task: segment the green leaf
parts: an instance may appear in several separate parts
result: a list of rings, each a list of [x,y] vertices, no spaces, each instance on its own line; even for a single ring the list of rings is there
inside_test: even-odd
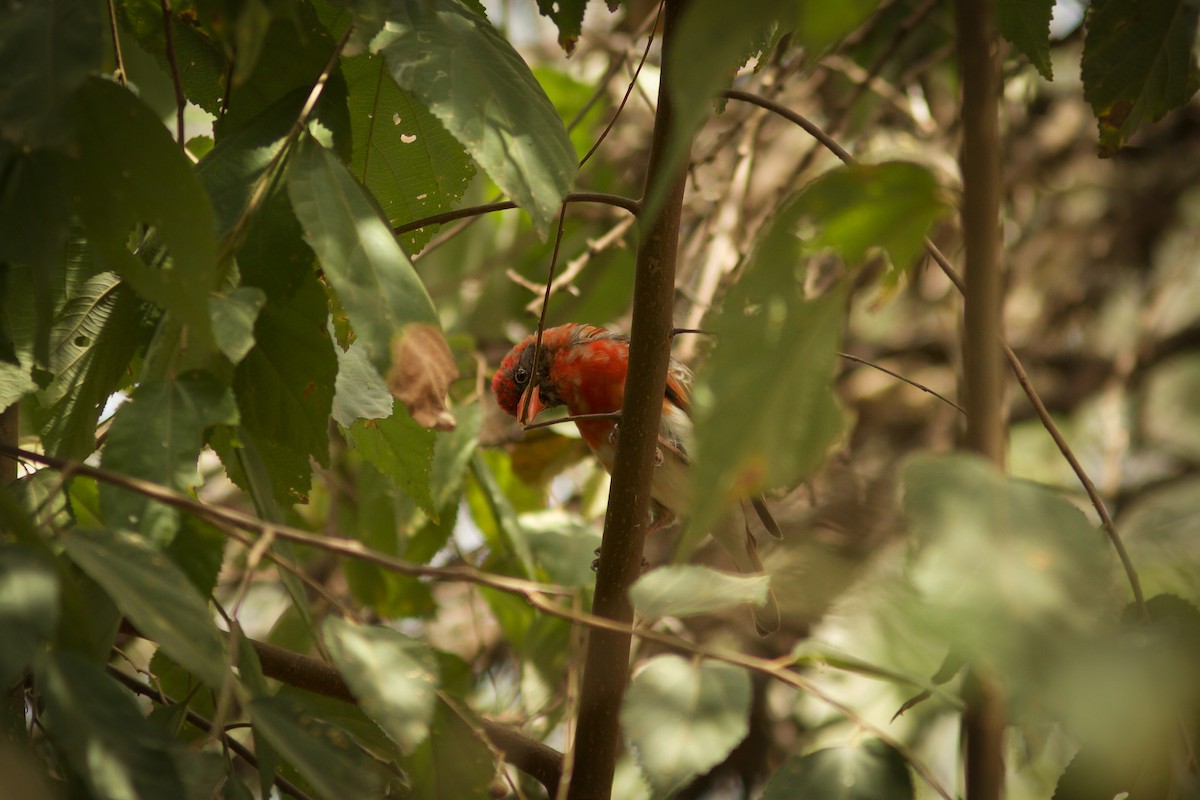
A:
[[[705,567],[693,565],[674,565],[654,569],[641,576],[630,589],[630,598],[637,612],[650,620],[666,616],[682,617],[702,614],[735,606],[743,603],[760,604],[765,601],[770,581],[769,575],[746,576],[729,574]]]
[[[363,626],[331,618],[323,626],[324,638],[334,662],[365,712],[374,719],[405,753],[411,753],[427,737],[434,710],[439,679],[437,662],[427,645],[389,629],[376,626]]]
[[[916,604],[897,604],[908,622],[946,642],[970,662],[1003,679],[1013,694],[1038,690],[1053,667],[1091,630],[1108,585],[1109,559],[1101,537],[1078,509],[1046,488],[1007,478],[978,458],[965,456],[915,457],[904,470],[904,503],[906,519],[920,546],[908,574],[920,597]]]
[[[845,311],[844,289],[839,288],[815,300],[806,300],[798,277],[798,243],[788,231],[789,214],[785,214],[769,233],[742,280],[732,288],[713,326],[719,342],[698,376],[693,396],[696,442],[696,454],[692,474],[694,504],[686,538],[693,543],[716,521],[726,502],[769,487],[795,484],[817,468],[843,431],[844,418],[831,387]],[[749,386],[759,387],[757,392],[746,392]]]
[[[48,452],[62,457],[83,459],[96,450],[96,425],[107,401],[129,378],[130,363],[145,339],[141,301],[114,273],[106,272],[90,278],[79,287],[57,316],[51,336],[50,370],[55,377],[37,396],[45,412],[37,416],[43,442]]]
[[[104,674],[101,667],[68,652],[48,654],[37,669],[37,683],[45,702],[44,723],[54,741],[59,744],[71,765],[84,780],[94,796],[106,800],[148,800],[185,797],[185,787],[176,765],[178,743],[143,717],[132,697]]]
[[[365,55],[343,59],[342,65],[349,91],[348,105],[354,147],[350,164],[353,173],[375,198],[389,223],[394,226],[448,211],[463,195],[475,173],[474,166],[461,145],[428,109],[395,83],[382,56]],[[438,230],[438,226],[428,226],[403,235],[400,241],[410,254],[420,251]]]
[[[595,585],[596,573],[590,568],[601,542],[600,534],[576,514],[560,509],[547,510],[522,514],[519,519],[521,529],[528,542],[535,563],[552,583],[590,590]]]
[[[369,358],[385,380],[392,394],[406,404],[412,417],[423,426],[449,429],[454,421],[445,406],[446,390],[458,371],[440,328],[437,312],[423,284],[369,197],[337,158],[310,138],[303,138],[291,159],[288,171],[288,189],[294,209],[319,260]]]
[[[199,184],[186,157],[151,110],[127,90],[114,83],[94,78],[87,81],[75,96],[75,136],[80,158],[72,161],[71,180],[77,199],[76,207],[85,224],[92,244],[139,294],[174,313],[191,328],[189,347],[202,352],[212,339],[207,300],[217,281],[213,212],[207,196]],[[173,260],[168,268],[151,267],[128,249],[128,238],[137,225],[150,225]]]
[[[184,665],[212,688],[219,689],[227,674],[223,643],[213,621],[205,600],[191,584],[186,575],[163,553],[150,547],[143,539],[129,535],[82,529],[62,531],[61,536],[67,553],[75,564],[101,586],[141,633],[157,643],[172,659]]]
[[[348,438],[358,452],[382,473],[392,480],[429,516],[436,519],[437,512],[430,492],[429,477],[436,436],[433,432],[422,427],[406,414],[401,406],[395,405],[392,415],[384,419],[356,421],[348,430]]]
[[[998,0],[994,9],[996,27],[1000,34],[1026,56],[1044,78],[1050,81],[1053,77],[1049,41],[1050,25],[1055,0]]]
[[[356,340],[345,350],[335,348],[338,364],[334,398],[332,404],[332,415],[339,424],[348,428],[358,420],[372,420],[388,418],[392,413],[393,399],[378,372],[367,358],[363,345]]]
[[[260,734],[312,787],[319,796],[329,800],[343,800],[347,797],[379,797],[382,779],[373,762],[353,744],[346,732],[317,717],[296,697],[259,697],[250,702],[249,709],[256,736]]]
[[[210,374],[198,371],[185,373],[174,379],[141,383],[116,413],[104,449],[102,464],[105,469],[182,490],[192,487],[197,481],[197,460],[203,446],[205,429],[215,425],[237,423],[237,413],[231,393]],[[130,490],[105,483],[101,488],[101,502],[105,520],[113,527],[139,530],[158,544],[167,544],[174,535],[178,524],[178,511]]]
[[[235,365],[239,363],[255,344],[253,333],[256,319],[266,300],[264,292],[256,287],[240,287],[225,295],[215,294],[209,297],[209,311],[212,321],[214,338],[218,348]]]
[[[211,40],[194,22],[181,20],[179,5],[171,16],[171,26],[174,63],[187,99],[214,116],[220,115],[226,94],[225,79],[229,69],[229,64],[219,45]],[[136,39],[144,50],[153,55],[165,73],[171,68],[167,58],[162,8],[160,0],[126,0],[116,5],[122,24]]]
[[[480,798],[487,795],[487,789],[496,774],[490,752],[456,710],[440,700],[436,705],[430,732],[408,761],[407,767],[411,776],[414,800],[441,800],[445,798]]]
[[[0,190],[0,261],[29,268],[33,287],[37,325],[34,337],[34,354],[38,363],[45,364],[49,359],[50,328],[54,311],[63,300],[63,266],[69,226],[69,212],[62,161],[58,155],[47,151],[23,152],[6,161],[0,157],[0,174],[4,177]]]
[[[268,469],[273,495],[284,506],[305,500],[311,484],[310,458],[323,465],[329,465],[328,425],[337,374],[336,350],[326,329],[328,306],[318,281],[310,275],[296,292],[284,299],[271,299],[259,315],[255,329],[256,344],[235,371],[233,385],[243,430],[249,433]]]
[[[1193,48],[1200,19],[1200,5],[1190,0],[1094,0],[1088,9],[1082,67],[1085,98],[1098,118],[1101,155],[1111,155],[1120,149],[1139,127],[1162,118],[1167,112],[1184,105],[1200,87],[1200,71]]]
[[[811,236],[804,235],[811,253],[826,248],[834,249],[848,265],[857,265],[876,247],[888,254],[894,269],[905,269],[923,249],[925,237],[934,221],[946,213],[947,207],[941,198],[935,178],[926,168],[912,163],[898,161],[872,165],[843,165],[827,172],[803,188],[780,221],[794,214],[795,224]]]
[[[10,687],[33,662],[35,656],[54,631],[59,615],[59,575],[44,554],[22,545],[7,544],[0,546],[0,631],[4,644],[0,651],[0,687]]]
[[[643,773],[659,796],[667,796],[722,761],[748,733],[751,696],[751,686],[748,674],[740,668],[716,662],[696,662],[672,655],[654,657],[632,679],[622,704],[620,719],[626,736],[634,750]]]
[[[7,3],[0,19],[0,74],[7,76],[0,84],[0,136],[25,147],[60,146],[66,143],[69,128],[68,109],[71,96],[91,71],[100,68],[102,49],[100,6],[89,0],[46,0],[45,2]]]
[[[879,0],[846,0],[836,3],[829,3],[818,0],[804,0],[798,4],[797,13],[788,26],[793,27],[797,41],[813,52],[824,51],[861,26],[872,15],[879,4]]]
[[[559,116],[523,60],[487,20],[452,0],[395,0],[383,31],[372,40],[373,51],[382,53],[397,84],[419,98],[506,194],[531,215],[536,228],[544,233],[556,217],[563,198],[572,187],[577,169],[575,154]]]
[[[818,797],[824,800],[910,800],[916,795],[905,759],[897,750],[877,739],[868,739],[849,746],[827,748],[789,759],[772,777],[764,789],[761,800],[788,800],[799,797]]]
[[[203,595],[208,596],[215,588],[228,541],[226,535],[206,522],[194,516],[183,516],[179,531],[164,551],[186,575],[193,586]]]
[[[582,24],[588,0],[537,0],[539,12],[552,20],[559,30],[558,42],[568,56],[572,54],[581,32]]]

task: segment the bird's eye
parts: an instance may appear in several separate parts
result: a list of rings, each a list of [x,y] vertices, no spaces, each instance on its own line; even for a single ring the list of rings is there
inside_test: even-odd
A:
[[[529,371],[523,367],[518,367],[514,373],[514,379],[518,387],[519,386],[524,386],[529,380]]]

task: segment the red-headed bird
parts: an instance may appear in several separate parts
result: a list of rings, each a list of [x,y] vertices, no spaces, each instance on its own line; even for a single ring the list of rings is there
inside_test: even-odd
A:
[[[532,421],[542,409],[565,405],[572,416],[618,412],[622,405],[629,355],[629,337],[587,324],[570,324],[547,329],[543,333],[538,365],[534,365],[536,334],[532,334],[509,350],[492,380],[492,390],[501,408],[518,419],[527,404],[524,421]],[[687,516],[690,506],[689,459],[694,439],[690,408],[691,371],[672,358],[668,372],[657,445],[662,457],[654,472],[651,494],[659,512],[665,511],[668,519]],[[763,571],[741,502],[735,504],[709,533],[729,553],[740,572],[762,575]],[[600,419],[575,421],[582,436],[606,469],[611,471],[615,456],[616,421]],[[781,624],[775,596],[770,591],[765,606],[754,609],[755,626],[761,636],[774,632]],[[781,539],[780,530],[760,497],[751,502],[771,534]]]

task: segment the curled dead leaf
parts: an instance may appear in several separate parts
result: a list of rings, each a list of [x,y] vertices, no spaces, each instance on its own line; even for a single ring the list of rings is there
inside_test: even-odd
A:
[[[441,331],[437,326],[423,323],[412,323],[404,326],[391,342],[391,364],[385,379],[390,393],[405,404],[412,418],[424,427],[444,431],[454,430],[456,422],[446,403],[448,386],[459,375],[454,359]]]

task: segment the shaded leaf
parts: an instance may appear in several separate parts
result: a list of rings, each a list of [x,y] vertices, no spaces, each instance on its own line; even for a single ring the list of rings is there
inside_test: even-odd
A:
[[[575,154],[560,118],[523,60],[486,19],[451,0],[397,0],[392,4],[384,30],[371,42],[374,51],[382,53],[397,84],[420,99],[506,194],[531,215],[536,229],[545,232],[557,214],[561,202],[573,184],[577,168]]]
[[[337,376],[336,349],[327,331],[328,306],[319,282],[310,275],[294,293],[284,298],[272,298],[261,311],[255,326],[255,345],[234,373],[233,383],[243,432],[251,437],[266,467],[273,496],[286,506],[306,499],[311,483],[310,458],[323,465],[329,465],[328,424]]]
[[[349,91],[348,99],[353,145],[350,167],[353,173],[367,188],[378,203],[389,223],[394,226],[448,211],[463,195],[475,173],[474,166],[461,145],[428,109],[396,84],[388,70],[383,55],[365,55],[343,59],[342,65]],[[419,251],[438,230],[438,226],[428,226],[400,236],[400,241],[410,254]]]
[[[817,797],[830,800],[909,800],[916,795],[905,759],[897,750],[877,739],[868,739],[849,746],[827,748],[802,756],[791,758],[774,774],[764,788],[761,800],[788,800],[799,797]]]
[[[215,689],[219,689],[226,674],[224,647],[204,599],[177,566],[161,552],[150,547],[143,539],[129,535],[82,529],[61,532],[63,544],[72,561],[101,586],[141,633],[157,643],[165,652]]]
[[[751,680],[743,669],[715,662],[692,662],[677,655],[653,657],[632,679],[623,701],[620,716],[622,726],[645,776],[660,796],[666,796],[722,761],[747,734],[751,699]]]
[[[207,372],[188,372],[170,380],[141,383],[115,414],[104,449],[102,464],[105,469],[183,490],[195,484],[198,478],[196,465],[204,441],[203,434],[210,426],[237,423],[237,413],[231,393]],[[174,535],[178,522],[178,512],[141,494],[106,483],[99,490],[105,520],[113,527],[135,529],[160,544],[167,544]]]
[[[53,632],[59,618],[59,576],[45,555],[25,546],[9,544],[0,546],[0,630],[4,645],[0,650],[0,687],[8,688],[33,663],[34,657]]]
[[[630,598],[637,612],[644,617],[654,619],[666,616],[683,617],[707,613],[745,603],[758,605],[765,602],[770,581],[768,575],[734,575],[698,565],[673,565],[654,569],[641,576],[630,589]]]
[[[1144,124],[1159,120],[1168,112],[1185,104],[1200,87],[1200,71],[1193,48],[1200,16],[1200,6],[1190,0],[1094,0],[1088,9],[1082,67],[1085,98],[1098,118],[1101,155],[1113,155]]]
[[[171,17],[172,42],[176,66],[186,98],[212,115],[220,115],[226,96],[225,79],[230,65],[218,44],[214,42],[194,23],[182,20],[177,6]],[[128,0],[115,5],[123,26],[132,33],[142,48],[154,56],[165,73],[171,69],[166,55],[166,44],[161,3],[157,0]]]
[[[129,91],[111,82],[93,78],[86,82],[75,97],[75,135],[80,157],[72,161],[71,180],[77,199],[76,208],[85,223],[91,243],[139,294],[179,316],[191,329],[188,346],[201,352],[212,341],[207,299],[216,282],[216,254],[212,208],[187,159],[155,114]],[[173,259],[170,267],[152,267],[128,249],[128,236],[140,224],[150,225]]]
[[[176,765],[178,743],[141,715],[132,697],[104,674],[101,667],[68,652],[56,652],[47,655],[37,667],[37,684],[46,703],[45,723],[53,740],[59,744],[72,766],[84,780],[94,796],[108,800],[151,800],[170,797],[185,797],[184,783]]]
[[[823,51],[835,44],[866,22],[879,4],[879,0],[845,0],[834,4],[813,0],[804,0],[797,5],[798,12],[794,18],[785,18],[785,26],[794,30],[797,41],[815,52]]]
[[[373,762],[355,746],[345,731],[317,717],[296,697],[259,697],[250,702],[249,709],[256,737],[260,734],[312,787],[319,796],[331,800],[342,800],[347,797],[379,797],[382,779]]]
[[[587,0],[537,0],[539,12],[552,20],[559,30],[558,43],[569,56],[573,53],[581,31]]]
[[[91,71],[100,67],[103,41],[100,36],[100,6],[88,0],[46,0],[42,2],[7,3],[0,21],[0,74],[7,76],[0,84],[0,136],[27,147],[65,145],[69,130],[68,108],[71,96]]]
[[[362,707],[406,753],[411,753],[428,735],[435,704],[438,681],[438,665],[427,645],[390,629],[376,626],[363,626],[331,618],[323,626],[324,637],[333,660]]]
[[[1028,58],[1042,76],[1049,81],[1053,79],[1049,40],[1051,19],[1055,0],[998,0],[994,8],[995,21],[998,32]]]
[[[348,438],[359,453],[382,473],[391,479],[423,510],[431,517],[436,518],[437,510],[434,506],[429,484],[430,469],[434,450],[435,434],[418,424],[397,405],[389,418],[357,421],[348,430]]]
[[[566,586],[576,586],[590,591],[595,584],[596,574],[590,566],[597,557],[595,551],[600,546],[601,538],[598,532],[577,515],[561,509],[551,509],[544,511],[520,514],[520,526],[528,542],[534,561],[550,582]]]
[[[368,196],[333,154],[305,137],[288,163],[288,190],[295,211],[317,256],[372,364],[387,381],[390,391],[406,403],[412,416],[427,427],[442,427],[453,422],[445,408],[446,389],[458,371],[440,330],[437,313],[426,290]]]
[[[412,779],[413,789],[412,797],[419,800],[440,800],[444,798],[467,798],[484,797],[495,775],[495,770],[490,752],[467,723],[442,700],[435,707],[430,733],[413,754],[407,764]]]
[[[192,585],[204,596],[209,595],[215,587],[223,561],[227,539],[225,534],[195,516],[189,515],[183,517],[178,533],[164,551],[186,575]]]

